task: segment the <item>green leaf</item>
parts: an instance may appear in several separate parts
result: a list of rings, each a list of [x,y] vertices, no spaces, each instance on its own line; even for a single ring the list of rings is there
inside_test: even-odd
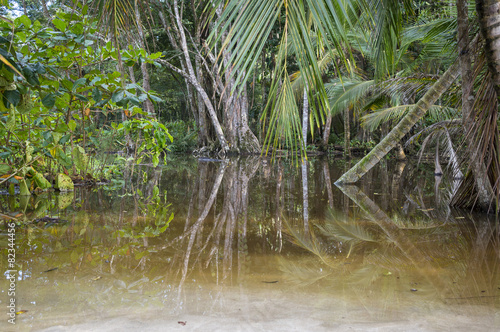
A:
[[[154,60],[160,58],[162,56],[162,52],[156,52],[158,53],[154,53],[149,55],[149,59]]]
[[[68,122],[68,126],[71,131],[74,131],[76,128],[76,122],[73,120],[71,120]]]
[[[23,74],[29,84],[36,86],[40,85],[39,78],[38,80],[38,75],[34,69],[30,66],[27,66],[23,68]]]
[[[20,95],[19,91],[15,90],[6,90],[8,91],[4,91],[3,95],[6,100],[7,100],[9,104],[5,103],[8,108],[10,103],[11,104],[16,107],[19,103],[21,95]]]
[[[114,92],[111,98],[112,102],[117,103],[118,103],[124,99],[125,95],[124,91],[120,90]]]
[[[57,151],[56,156],[57,160],[60,164],[66,168],[70,168],[73,164],[73,162],[71,158],[67,156],[67,154],[59,147],[57,147]],[[75,163],[76,165],[76,160]]]
[[[61,31],[64,32],[66,31],[67,25],[65,22],[59,19],[54,19],[52,22],[55,27]]]
[[[69,80],[68,79],[64,79],[62,80],[62,84],[67,90],[71,91],[73,87],[73,83]]]
[[[78,146],[73,149],[72,154],[75,165],[81,170],[85,170],[87,166],[88,162],[88,157],[83,147]]]
[[[64,123],[59,123],[56,128],[55,131],[55,132],[60,133],[66,133],[69,129],[68,125],[67,125]]]
[[[93,91],[92,92],[92,100],[93,98],[95,102],[100,102],[102,99],[102,94],[98,87],[95,87]]]
[[[42,103],[45,107],[49,108],[49,109],[54,107],[56,99],[56,95],[54,93],[50,93],[48,94],[42,98]]]
[[[75,93],[78,88],[79,87],[85,85],[86,81],[86,78],[80,78],[76,80],[73,85],[72,89],[73,93],[74,91]]]
[[[16,18],[14,22],[15,22],[18,27],[20,22],[22,24],[26,27],[24,28],[30,28],[32,23],[30,19],[25,15],[23,15],[17,18]]]

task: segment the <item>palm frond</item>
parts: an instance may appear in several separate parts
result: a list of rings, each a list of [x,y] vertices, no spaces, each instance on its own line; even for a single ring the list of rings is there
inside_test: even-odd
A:
[[[359,102],[363,98],[375,87],[375,80],[362,81],[354,80],[340,82],[340,79],[325,85],[330,104],[330,110],[332,115],[336,114],[343,111],[352,105]]]
[[[326,222],[323,226],[317,224],[317,226],[323,235],[332,238],[345,242],[377,242],[377,239],[373,232],[368,229],[371,224],[365,221],[357,220],[347,220],[344,215],[334,211],[330,208]]]

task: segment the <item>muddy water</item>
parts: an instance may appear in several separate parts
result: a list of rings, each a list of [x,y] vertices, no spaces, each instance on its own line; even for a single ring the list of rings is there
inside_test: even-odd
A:
[[[25,220],[31,224],[16,230],[16,311],[27,310],[16,316],[15,326],[8,323],[9,283],[6,276],[0,283],[1,304],[5,313],[0,323],[0,330],[97,331],[367,331],[497,331],[500,327],[500,235],[498,223],[492,217],[449,209],[446,202],[456,184],[433,178],[432,169],[401,164],[382,164],[366,176],[361,185],[340,190],[332,184],[349,165],[339,160],[311,160],[307,165],[307,182],[301,176],[301,168],[286,162],[272,163],[256,159],[243,159],[226,162],[185,158],[170,161],[169,166],[157,169],[139,168],[132,180],[92,189],[81,189],[66,197],[48,193],[28,200],[0,195],[1,215]],[[1,228],[3,257],[0,268],[7,272],[7,228]]]

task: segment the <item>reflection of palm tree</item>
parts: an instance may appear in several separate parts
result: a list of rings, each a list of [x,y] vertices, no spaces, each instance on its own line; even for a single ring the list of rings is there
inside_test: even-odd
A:
[[[451,274],[455,273],[455,268],[445,270],[444,267],[456,265],[455,260],[461,261],[461,257],[469,257],[470,241],[455,241],[451,243],[443,243],[443,239],[453,238],[457,227],[449,223],[443,224],[430,222],[411,222],[401,219],[391,220],[379,207],[355,186],[343,187],[344,191],[367,215],[369,219],[355,220],[348,220],[341,214],[332,211],[325,224],[316,226],[320,232],[320,236],[316,236],[313,232],[306,234],[289,226],[289,233],[296,244],[308,250],[320,259],[317,263],[305,265],[302,271],[300,265],[281,260],[281,267],[287,273],[294,273],[299,283],[303,278],[315,281],[331,276],[335,276],[341,271],[346,269],[345,262],[356,262],[361,254],[363,258],[363,265],[361,269],[353,272],[351,281],[363,282],[381,277],[388,273],[416,272],[421,277],[433,286],[434,291],[444,297],[450,295],[444,293],[448,291],[444,286],[451,283],[453,279],[445,279]],[[491,231],[489,236],[477,238],[479,243],[491,243]],[[314,276],[314,271],[320,271],[320,267],[322,272]],[[480,248],[484,256],[486,251]],[[324,237],[330,240],[324,242]],[[347,251],[343,249],[347,245]]]

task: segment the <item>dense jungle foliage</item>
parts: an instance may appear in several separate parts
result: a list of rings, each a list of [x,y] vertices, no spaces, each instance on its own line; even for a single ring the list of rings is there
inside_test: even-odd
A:
[[[487,10],[495,1],[458,1],[330,0],[201,1],[57,0],[3,1],[1,5],[0,40],[0,114],[0,183],[24,195],[53,187],[69,190],[76,181],[93,183],[121,175],[117,163],[159,165],[168,153],[185,152],[221,158],[231,154],[269,154],[277,157],[291,151],[305,163],[306,152],[338,154],[348,158],[353,153],[369,153],[337,181],[338,185],[355,182],[384,157],[406,158],[406,154],[423,156],[435,162],[436,173],[464,179],[452,201],[453,205],[491,210],[499,193],[498,184],[499,166],[497,113],[500,76],[497,72],[495,33],[487,23],[499,16]],[[450,165],[442,170],[441,163]]]

